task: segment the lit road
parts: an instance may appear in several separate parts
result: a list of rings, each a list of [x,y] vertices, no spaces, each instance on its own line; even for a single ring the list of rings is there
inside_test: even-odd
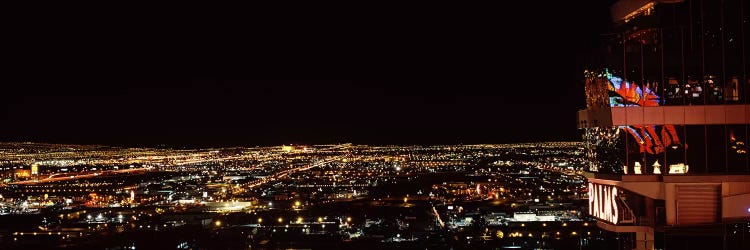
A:
[[[279,180],[289,175],[290,174],[295,173],[301,171],[305,171],[317,167],[322,166],[329,163],[341,160],[346,156],[345,155],[335,156],[329,157],[323,160],[318,161],[314,163],[294,168],[283,170],[272,174],[264,178],[258,180],[252,181],[241,186],[248,189],[257,187],[265,184],[269,182]]]
[[[445,224],[441,218],[440,215],[434,206],[432,206],[432,211],[436,217],[438,222],[442,229],[443,228],[445,227]]]
[[[176,162],[170,165],[176,166],[187,165],[192,165],[204,163],[219,162],[235,160],[255,159],[255,156],[251,155],[244,155],[240,156],[231,156],[215,158],[197,159],[186,159],[176,160]]]
[[[38,180],[32,180],[15,182],[9,184],[24,185],[53,182],[80,179],[84,179],[102,176],[125,174],[150,171],[153,168],[130,168],[132,169],[113,170],[109,170],[99,171],[94,173],[80,174],[69,174],[64,176],[58,177],[53,177],[59,174],[53,174],[46,178],[41,178]]]

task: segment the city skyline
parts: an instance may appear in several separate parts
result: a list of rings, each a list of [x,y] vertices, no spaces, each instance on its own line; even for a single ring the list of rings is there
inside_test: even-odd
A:
[[[604,231],[596,227],[593,219],[584,216],[586,197],[585,179],[578,170],[585,165],[581,141],[493,145],[391,146],[371,146],[350,144],[203,149],[158,149],[28,143],[0,143],[0,232],[0,246],[11,249],[46,248],[77,249],[248,249],[263,248],[362,249],[396,248],[409,249],[474,249],[478,246],[540,246],[559,249],[600,249],[615,244]]]

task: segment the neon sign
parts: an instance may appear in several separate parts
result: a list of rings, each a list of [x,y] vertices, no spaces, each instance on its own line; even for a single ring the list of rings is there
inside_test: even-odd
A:
[[[609,127],[596,126],[587,128],[584,136],[587,146],[587,157],[591,159],[589,166],[589,171],[632,174],[644,174],[653,172],[640,167],[639,164],[643,164],[643,168],[655,164],[653,160],[668,152],[673,153],[684,151],[687,146],[676,126],[672,124],[634,124]],[[651,84],[637,84],[617,76],[605,69],[597,72],[585,71],[587,108],[623,107],[657,107],[665,104],[665,100],[656,93],[656,88],[651,89]],[[635,164],[632,159],[641,159],[640,163]],[[638,157],[637,155],[652,156],[657,157]],[[668,172],[662,168],[657,172]],[[630,154],[634,154],[630,159],[626,156]],[[637,169],[641,168],[640,173]]]
[[[618,189],[614,186],[604,185],[592,183],[589,183],[588,190],[589,188],[589,215],[616,225],[619,221],[619,209],[616,201],[618,198]]]
[[[608,80],[608,91],[614,95],[609,97],[609,103],[611,107],[626,107],[633,106],[650,107],[659,106],[662,102],[659,96],[647,86],[640,87],[633,82],[629,82],[606,71],[605,75]],[[657,154],[663,153],[666,147],[677,145],[682,145],[676,131],[674,125],[666,124],[661,127],[661,132],[655,125],[641,125],[619,126],[624,130],[630,134],[636,141],[640,147],[640,153]]]

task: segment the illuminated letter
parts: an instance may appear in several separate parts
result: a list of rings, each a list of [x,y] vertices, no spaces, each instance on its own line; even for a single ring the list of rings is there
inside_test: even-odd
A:
[[[603,213],[604,218],[603,219],[611,222],[611,196],[610,192],[611,188],[609,186],[605,186],[604,189],[603,201],[604,203],[604,215]]]
[[[604,186],[600,185],[598,187],[598,198],[597,196],[598,208],[599,212],[598,213],[598,217],[602,219],[606,219],[606,217],[604,207],[605,206],[604,202],[605,194],[605,190]]]
[[[599,205],[599,200],[598,185],[594,185],[594,189],[592,190],[594,199],[593,204],[593,212],[592,216],[597,217],[599,217],[599,208],[598,203]]]
[[[612,222],[616,225],[619,219],[619,212],[616,200],[617,200],[617,197],[618,191],[616,187],[613,187],[612,190],[612,207],[614,211],[613,216],[613,220]]]
[[[589,183],[589,215],[593,216],[594,214],[594,185],[593,183]]]

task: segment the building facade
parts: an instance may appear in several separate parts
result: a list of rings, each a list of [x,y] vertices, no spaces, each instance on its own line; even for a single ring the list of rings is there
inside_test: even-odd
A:
[[[586,171],[589,182],[589,213],[599,220],[598,225],[606,230],[618,233],[621,249],[679,249],[703,246],[719,249],[750,249],[750,163],[747,150],[750,119],[750,82],[748,78],[747,30],[750,25],[747,0],[619,0],[612,5],[613,31],[605,36],[607,46],[602,51],[601,65],[593,65],[584,73],[587,108],[578,112],[578,127],[584,130],[584,140],[589,161]]]

